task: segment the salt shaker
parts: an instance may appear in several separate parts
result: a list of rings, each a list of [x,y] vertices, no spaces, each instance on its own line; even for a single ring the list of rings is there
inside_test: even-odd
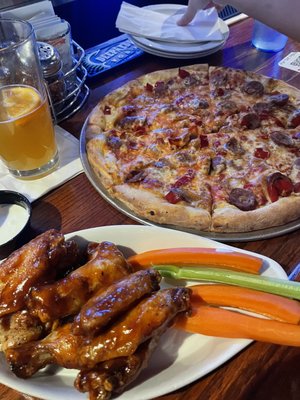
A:
[[[62,69],[62,62],[59,55],[58,51],[51,45],[47,43],[41,42],[37,42],[39,58],[42,66],[43,75],[47,83],[54,111],[58,111],[55,105],[65,99],[66,94],[66,86]]]

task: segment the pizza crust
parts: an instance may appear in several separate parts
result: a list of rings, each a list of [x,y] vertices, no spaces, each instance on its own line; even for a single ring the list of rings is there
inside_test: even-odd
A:
[[[282,225],[295,220],[299,218],[300,200],[300,196],[292,196],[281,198],[276,202],[254,210],[245,212],[240,210],[236,207],[228,204],[214,210],[212,217],[212,223],[211,230],[215,232],[248,232],[265,229]]]
[[[192,228],[206,231],[210,229],[211,221],[211,216],[208,211],[200,208],[195,208],[181,204],[171,204],[157,195],[147,190],[141,188],[137,189],[127,184],[114,186],[113,195],[127,206],[131,210],[139,216],[157,223],[161,224],[176,225],[181,227]]]
[[[117,160],[114,154],[111,152],[104,151],[104,147],[106,142],[105,136],[104,134],[100,134],[88,141],[86,147],[88,160],[94,171],[98,178],[104,186],[108,189],[114,184],[120,180],[120,174],[119,170],[117,166]]]

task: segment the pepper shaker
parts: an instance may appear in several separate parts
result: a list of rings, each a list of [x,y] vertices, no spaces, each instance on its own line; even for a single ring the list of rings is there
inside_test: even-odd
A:
[[[51,98],[52,104],[55,112],[59,111],[59,109],[62,105],[61,101],[63,101],[66,95],[66,86],[62,69],[62,62],[59,55],[58,51],[51,45],[47,43],[41,42],[37,42],[39,58],[41,63],[43,74],[49,90],[49,94]],[[57,107],[55,103],[59,103]]]

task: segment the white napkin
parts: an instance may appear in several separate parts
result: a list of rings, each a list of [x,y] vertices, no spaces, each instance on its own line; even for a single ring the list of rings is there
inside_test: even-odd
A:
[[[57,144],[59,153],[59,167],[48,175],[38,179],[30,180],[23,180],[13,177],[8,171],[4,164],[0,162],[0,190],[12,190],[20,192],[26,196],[31,202],[37,199],[51,190],[61,185],[68,180],[82,172],[83,170],[79,155],[79,141],[67,131],[58,126],[55,126]]]
[[[218,41],[224,39],[220,30],[218,14],[215,8],[211,8],[206,10],[199,10],[196,16],[192,22],[186,26],[178,26],[177,23],[178,20],[186,10],[186,5],[174,12],[170,15],[150,10],[146,8],[140,8],[122,1],[121,7],[116,22],[116,27],[122,32],[137,36],[145,37],[156,40],[172,42],[181,42],[190,43],[202,41]]]

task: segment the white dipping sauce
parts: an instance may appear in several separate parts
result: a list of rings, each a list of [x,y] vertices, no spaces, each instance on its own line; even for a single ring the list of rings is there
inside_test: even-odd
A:
[[[29,217],[28,210],[19,205],[15,204],[0,204],[0,245],[4,244],[15,237],[25,226],[28,221]]]

